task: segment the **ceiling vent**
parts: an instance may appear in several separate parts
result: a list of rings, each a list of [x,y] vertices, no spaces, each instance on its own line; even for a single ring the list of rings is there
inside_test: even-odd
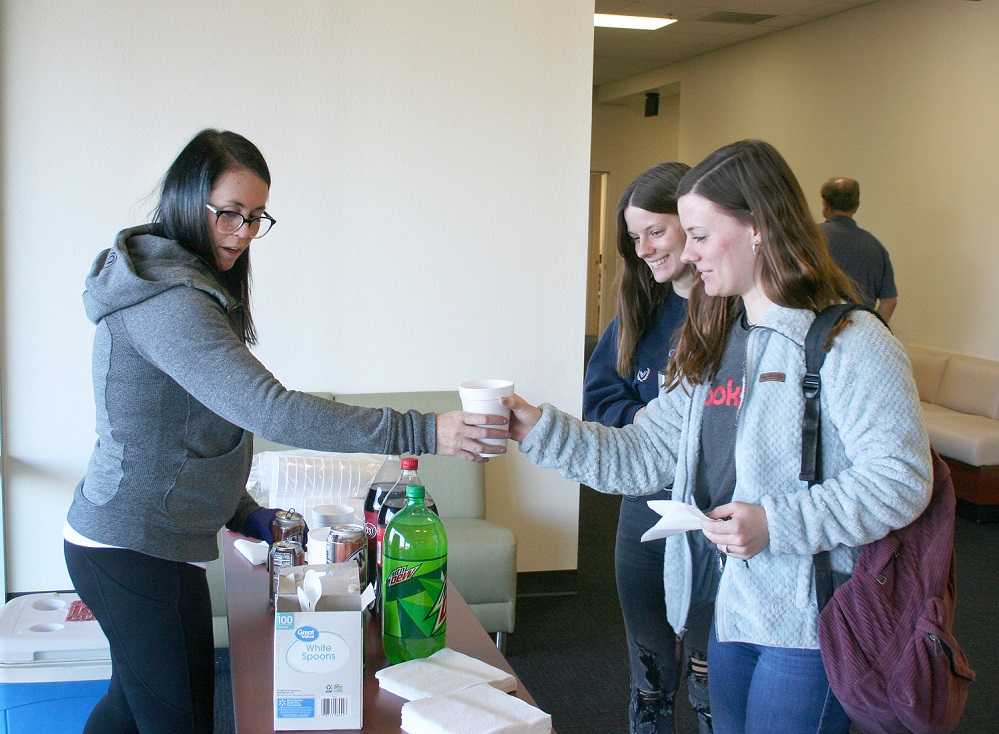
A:
[[[743,25],[753,25],[767,21],[777,17],[775,14],[765,14],[722,11],[717,11],[697,19],[700,22],[722,23],[726,24]]]

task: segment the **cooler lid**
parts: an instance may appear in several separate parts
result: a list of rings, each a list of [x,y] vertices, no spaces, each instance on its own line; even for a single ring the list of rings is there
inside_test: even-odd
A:
[[[7,603],[0,612],[0,664],[41,663],[62,663],[75,660],[109,660],[110,656],[108,643],[97,621],[76,593],[39,593],[16,597]]]

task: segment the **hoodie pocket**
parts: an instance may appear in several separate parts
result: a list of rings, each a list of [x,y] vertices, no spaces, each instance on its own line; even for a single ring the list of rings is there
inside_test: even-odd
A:
[[[165,497],[165,510],[177,524],[189,528],[215,531],[231,518],[243,493],[248,467],[250,433],[244,431],[240,442],[232,451],[217,457],[190,457],[186,459],[173,485]]]

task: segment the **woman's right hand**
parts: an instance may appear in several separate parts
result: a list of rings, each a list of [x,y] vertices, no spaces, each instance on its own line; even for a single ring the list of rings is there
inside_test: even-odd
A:
[[[488,438],[506,440],[510,435],[502,424],[506,423],[503,416],[497,415],[454,411],[436,414],[436,454],[460,457],[475,463],[485,463],[492,455],[500,455],[506,452],[505,446],[479,443],[478,439]],[[480,453],[488,455],[480,457]]]
[[[526,402],[519,396],[515,394],[509,397],[504,397],[500,399],[501,404],[511,410],[510,423],[509,429],[511,438],[521,443],[541,418],[542,414],[540,409]]]

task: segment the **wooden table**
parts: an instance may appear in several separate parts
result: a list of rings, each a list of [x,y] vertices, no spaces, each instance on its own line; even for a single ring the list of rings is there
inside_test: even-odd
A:
[[[233,548],[233,541],[243,536],[223,530],[223,555],[225,574],[234,708],[237,734],[273,734],[273,634],[274,614],[269,604],[267,589],[268,575],[264,566],[254,566]],[[375,672],[388,665],[381,647],[380,624],[375,620],[368,620],[366,637],[366,663],[364,675],[364,727],[353,732],[396,734],[400,733],[401,709],[405,700],[379,687]],[[449,581],[447,607],[447,646],[515,675],[512,669],[453,585]],[[529,703],[535,703],[518,678],[516,695]]]

